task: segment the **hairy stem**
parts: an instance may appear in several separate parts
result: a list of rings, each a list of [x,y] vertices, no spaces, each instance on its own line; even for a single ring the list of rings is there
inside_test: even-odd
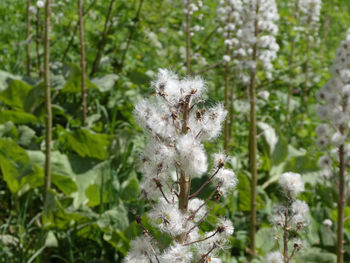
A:
[[[256,61],[257,59],[257,43],[255,43],[253,47],[252,61],[256,63],[256,67],[251,70],[250,83],[249,91],[250,107],[250,115],[249,138],[249,163],[251,175],[251,209],[250,232],[250,247],[252,258],[256,257],[256,230],[257,224],[256,219],[257,201],[256,203],[257,193],[257,138],[256,115],[256,85],[257,65]],[[258,22],[255,18],[255,36],[258,37]],[[259,7],[257,4],[256,11],[257,15],[259,11]]]
[[[86,123],[87,113],[87,101],[86,80],[86,63],[85,50],[84,31],[83,10],[83,0],[78,0],[79,23],[80,35],[81,55],[80,63],[81,65],[81,85],[82,105],[82,124],[84,127]]]
[[[106,42],[109,29],[111,16],[113,8],[113,3],[114,5],[115,0],[111,0],[109,6],[105,22],[104,27],[101,38],[97,45],[97,51],[95,59],[93,63],[92,68],[90,73],[90,77],[93,77],[96,72],[97,72],[100,62],[100,61]]]
[[[47,209],[48,193],[50,189],[51,185],[51,151],[52,129],[52,115],[51,102],[50,79],[50,67],[49,63],[50,59],[50,40],[49,36],[50,28],[51,3],[51,0],[46,0],[45,11],[45,27],[44,50],[44,74],[45,96],[46,119],[46,123],[45,158],[45,184],[44,205],[44,209]]]
[[[344,263],[344,219],[345,197],[345,171],[344,150],[344,145],[341,145],[338,150],[339,158],[339,183],[338,188],[339,186],[338,192],[339,190],[338,203],[338,216],[337,241],[337,263]],[[341,127],[341,133],[345,132],[344,131],[343,127]]]
[[[233,70],[233,75],[232,84],[229,97],[230,98],[229,117],[229,135],[228,135],[231,140],[232,143],[233,139],[233,131],[234,113],[234,106],[235,96],[237,84],[237,70],[235,67]]]
[[[30,77],[31,72],[31,68],[30,51],[30,15],[30,11],[31,1],[29,0],[27,0],[26,18],[26,64],[27,76]]]
[[[190,32],[190,20],[189,7],[191,0],[187,0],[185,10],[186,8],[186,20],[185,24],[186,36],[186,73],[188,76],[191,72],[191,64],[190,66],[191,58],[190,43],[191,39]]]
[[[127,53],[129,49],[131,41],[132,41],[134,33],[139,23],[142,6],[144,2],[144,0],[140,0],[139,5],[137,10],[136,15],[134,19],[135,22],[132,28],[133,29],[130,29],[129,35],[127,41],[126,47],[124,52],[123,53],[120,65],[119,71],[121,71],[123,69],[126,56]]]
[[[283,254],[284,262],[287,263],[288,263],[289,259],[288,254],[288,240],[289,236],[288,229],[288,224],[289,210],[290,194],[288,191],[286,199],[286,207],[284,217],[285,220],[283,228]]]
[[[36,44],[37,62],[37,68],[39,77],[43,76],[42,75],[41,62],[40,45],[41,40],[40,23],[40,8],[37,8],[36,17],[36,37],[35,35]]]

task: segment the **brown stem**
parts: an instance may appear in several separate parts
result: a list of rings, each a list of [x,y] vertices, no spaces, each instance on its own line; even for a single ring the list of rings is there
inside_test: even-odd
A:
[[[96,72],[97,72],[104,47],[105,47],[106,42],[109,29],[111,16],[113,8],[113,3],[114,5],[115,0],[111,0],[109,6],[105,22],[104,27],[101,38],[97,45],[97,51],[95,59],[93,63],[92,68],[90,73],[90,77],[93,77]]]
[[[202,242],[211,238],[215,236],[219,231],[219,229],[217,229],[214,233],[207,237],[202,239],[198,240],[188,243],[184,244],[184,246],[186,246],[201,242]]]
[[[286,207],[284,217],[285,220],[283,228],[283,252],[284,262],[287,263],[288,263],[288,236],[289,238],[288,231],[288,226],[289,210],[290,194],[288,191],[286,199]]]
[[[204,183],[203,183],[197,191],[189,196],[189,199],[191,199],[197,196],[200,192],[207,184],[211,182],[211,181],[223,166],[219,165],[221,166],[218,166],[218,167],[212,176]]]
[[[80,34],[81,54],[81,61],[80,59],[81,65],[81,83],[82,103],[82,126],[85,126],[86,122],[87,114],[87,101],[86,80],[86,65],[85,50],[84,31],[83,10],[83,0],[78,0],[79,23]]]
[[[295,38],[293,37],[291,44],[291,53],[290,57],[289,66],[291,68],[290,73],[290,83],[288,91],[287,99],[286,114],[286,123],[288,123],[290,119],[290,103],[293,92],[294,86],[292,80],[293,79],[292,72],[294,68],[293,66],[294,60],[295,42]]]
[[[214,243],[212,248],[204,255],[203,255],[199,261],[196,263],[204,263],[207,261],[204,261],[206,257],[207,258],[212,251],[218,246]]]
[[[37,8],[36,11],[36,38],[35,36],[36,41],[36,45],[37,61],[37,68],[39,77],[42,77],[41,61],[40,46],[41,39],[40,24],[40,8]]]
[[[194,219],[194,218],[198,211],[210,201],[216,192],[222,185],[220,182],[215,188],[210,195],[205,201],[206,202],[202,202],[204,203],[198,207],[197,210],[194,211],[187,220],[191,220]]]
[[[196,228],[202,223],[212,210],[214,208],[215,204],[217,204],[219,201],[221,197],[221,196],[219,193],[216,197],[214,202],[213,203],[202,218],[198,221],[195,224],[185,235],[186,237]]]
[[[46,0],[45,11],[45,27],[44,50],[44,74],[45,96],[46,119],[46,123],[45,158],[45,183],[44,206],[45,211],[48,207],[48,194],[50,190],[51,184],[51,151],[52,129],[52,115],[51,102],[50,79],[50,67],[49,63],[50,59],[50,39],[49,34],[50,30],[51,0]]]
[[[190,20],[189,7],[191,0],[187,0],[185,10],[186,8],[186,20],[185,24],[186,36],[186,73],[188,76],[191,72],[191,67],[190,63],[191,59],[190,43],[191,39],[190,32]]]
[[[26,64],[27,76],[30,77],[31,72],[31,68],[30,51],[30,41],[30,12],[31,0],[27,0],[26,18]]]
[[[232,85],[231,89],[230,99],[230,103],[229,126],[229,137],[233,142],[233,132],[234,126],[233,128],[234,116],[234,104],[236,91],[237,83],[237,70],[238,69],[234,68],[233,73]]]
[[[142,6],[144,2],[144,0],[140,0],[138,8],[136,15],[134,19],[135,22],[134,25],[130,31],[129,34],[127,41],[127,44],[124,52],[123,53],[120,65],[119,71],[121,71],[123,68],[127,52],[128,52],[130,45],[131,42],[133,38],[134,33],[136,29],[140,19],[139,19],[141,11]]]
[[[66,59],[66,57],[74,41],[74,37],[76,36],[77,31],[79,27],[79,21],[78,21],[75,26],[73,30],[73,32],[69,41],[68,42],[67,46],[64,51],[63,54],[62,63],[64,63]],[[94,0],[87,8],[88,9],[84,10],[83,15],[84,16],[89,13],[90,10],[96,2],[98,0]]]
[[[206,72],[210,70],[218,67],[222,65],[224,63],[221,61],[213,65],[209,66],[194,73],[194,75],[199,75]]]
[[[229,108],[228,104],[229,96],[229,84],[230,70],[230,66],[229,62],[225,62],[225,75],[224,80],[225,78],[224,98],[224,105],[227,110]],[[228,153],[229,135],[229,118],[225,118],[224,129],[224,148]],[[230,55],[231,53],[231,49],[229,45],[227,45],[226,48],[225,55],[231,57]],[[231,11],[230,14],[227,19],[226,24],[230,24],[231,22]],[[229,30],[225,33],[227,33],[227,38],[230,38],[231,34],[231,30]]]
[[[339,187],[338,208],[338,218],[337,239],[337,263],[343,263],[344,261],[344,218],[345,196],[345,172],[344,151],[344,145],[341,145],[338,150],[339,152]]]
[[[250,109],[250,115],[249,138],[249,163],[251,175],[251,204],[250,237],[250,249],[252,253],[252,258],[256,257],[256,232],[257,224],[256,220],[257,202],[256,203],[257,195],[257,138],[256,115],[256,80],[257,68],[258,66],[256,62],[257,56],[257,43],[255,43],[253,47],[252,61],[256,63],[256,67],[251,70],[250,85],[249,89]],[[259,20],[255,19],[255,33],[256,39],[258,36],[258,21]],[[259,12],[259,5],[257,5],[255,10],[257,15]]]
[[[150,233],[144,225],[142,221],[142,218],[140,216],[136,215],[136,222],[140,225],[144,232],[148,234],[158,245],[161,249],[164,249],[164,246]]]

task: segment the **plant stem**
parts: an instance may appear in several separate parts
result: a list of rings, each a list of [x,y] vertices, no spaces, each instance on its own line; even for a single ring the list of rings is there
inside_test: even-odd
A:
[[[191,58],[190,49],[190,40],[191,42],[190,35],[190,20],[189,7],[191,0],[187,0],[185,10],[186,8],[186,22],[185,26],[186,34],[186,73],[188,76],[191,72],[191,67],[190,62]]]
[[[97,71],[100,63],[101,55],[102,57],[102,52],[106,43],[108,33],[109,29],[111,16],[113,8],[113,3],[114,5],[115,0],[111,0],[109,6],[105,22],[104,27],[101,38],[97,45],[97,51],[95,59],[93,63],[92,68],[90,74],[90,78],[91,76],[92,78]]]
[[[344,144],[343,144],[338,147],[339,158],[339,182],[338,211],[338,216],[337,241],[337,263],[343,263],[344,261],[344,219],[345,197],[345,173],[344,148]],[[340,126],[340,131],[343,135],[344,131],[344,128]],[[347,107],[345,106],[342,108],[344,109]]]
[[[237,70],[235,67],[233,70],[233,75],[231,91],[230,91],[231,93],[229,97],[230,97],[230,102],[229,125],[229,137],[233,142],[233,132],[234,126],[233,128],[234,116],[234,106],[235,96],[237,84]]]
[[[284,218],[285,220],[283,228],[283,254],[284,262],[287,263],[288,263],[289,259],[288,254],[288,225],[289,209],[290,193],[288,192],[287,194],[286,201],[285,218]]]
[[[50,67],[49,63],[50,59],[50,40],[49,36],[50,30],[51,0],[46,0],[45,11],[45,27],[44,50],[44,73],[45,95],[46,119],[46,123],[45,158],[45,186],[44,205],[44,209],[47,209],[48,193],[50,189],[51,185],[51,151],[52,129],[52,115],[51,102],[50,79]]]
[[[30,51],[30,12],[31,0],[27,0],[26,18],[26,64],[27,76],[30,77],[31,72],[31,68]]]
[[[87,114],[87,101],[86,80],[86,65],[85,50],[84,31],[83,10],[83,0],[78,0],[79,23],[80,34],[81,54],[81,83],[82,103],[82,126],[85,126],[86,122]]]
[[[286,123],[288,123],[290,118],[290,102],[293,92],[294,86],[292,81],[293,77],[292,74],[293,72],[292,71],[294,68],[294,63],[295,45],[295,38],[293,35],[291,43],[291,51],[289,63],[289,67],[291,68],[290,73],[290,83],[288,91],[287,99],[286,116]],[[295,18],[297,22],[298,20],[299,4],[299,0],[297,0],[295,4]]]
[[[191,185],[191,176],[187,174],[181,168],[180,177],[180,183],[179,204],[179,208],[183,213],[187,212],[189,198]],[[189,103],[190,97],[187,98],[183,108],[183,117],[182,134],[186,134],[187,132],[187,125],[189,116],[190,106],[189,108]],[[185,238],[186,234],[183,234],[179,236],[179,241],[181,244],[184,243]]]
[[[225,64],[225,80],[224,99],[224,105],[227,110],[229,108],[228,104],[229,90],[230,65],[227,61]],[[225,118],[224,129],[224,148],[226,152],[228,152],[229,136],[229,118]],[[230,57],[231,49],[229,45],[227,45],[226,48],[225,55],[229,57]],[[231,11],[226,21],[226,24],[230,24],[231,22]],[[228,29],[226,33],[227,33],[227,38],[230,38],[232,32]]]
[[[75,26],[73,32],[69,41],[68,42],[67,46],[64,51],[63,54],[62,63],[64,63],[69,50],[71,47],[74,41],[74,38],[78,29],[79,25],[79,21],[78,21]],[[83,10],[83,17],[87,14],[88,14],[90,10],[96,2],[98,0],[94,0],[87,8],[84,12]]]
[[[256,204],[257,192],[257,139],[256,116],[256,85],[257,63],[251,71],[250,84],[249,90],[250,108],[250,115],[249,138],[249,163],[251,175],[251,211],[250,234],[250,247],[252,258],[256,257],[256,229],[257,225],[256,218],[257,202]],[[255,43],[253,47],[252,61],[256,63],[257,55],[257,43]],[[255,37],[258,38],[258,21],[259,20],[255,19]],[[256,15],[259,11],[259,7],[257,4],[256,9]]]
[[[36,17],[36,44],[37,62],[37,68],[39,77],[43,76],[42,75],[41,65],[41,61],[40,46],[41,38],[40,33],[41,35],[40,28],[40,8],[37,8]]]

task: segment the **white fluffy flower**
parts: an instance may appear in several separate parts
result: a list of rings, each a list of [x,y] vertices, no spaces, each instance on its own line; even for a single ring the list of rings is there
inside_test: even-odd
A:
[[[267,254],[266,259],[266,263],[282,263],[284,262],[283,257],[283,255],[279,252],[271,252]]]
[[[323,221],[323,225],[327,226],[328,227],[332,227],[333,223],[330,219],[326,219]]]
[[[294,224],[299,226],[303,226],[306,224],[307,224],[309,209],[308,204],[307,206],[306,202],[299,200],[295,200],[292,204],[292,209],[293,215],[292,219]]]
[[[176,236],[181,234],[185,231],[184,226],[185,220],[184,216],[178,208],[176,204],[168,204],[165,200],[161,199],[157,205],[148,213],[149,218],[150,218],[152,223],[162,231]]]
[[[190,263],[193,257],[192,253],[189,248],[189,246],[183,246],[179,243],[175,243],[175,244],[171,246],[166,250],[164,252],[161,256],[161,262],[164,263]]]
[[[345,143],[346,137],[346,136],[338,132],[336,132],[331,138],[332,145],[335,147],[339,147],[341,145]]]
[[[176,147],[179,154],[179,160],[184,170],[190,175],[194,177],[200,176],[207,171],[207,157],[205,153],[203,145],[190,134],[186,134],[179,138],[176,144]]]
[[[195,214],[195,215],[193,219],[197,220],[202,218],[205,214],[206,212],[206,208],[204,204],[204,201],[197,198],[193,198],[195,199],[191,199],[188,204],[188,213],[190,217]]]
[[[328,156],[321,156],[318,161],[318,166],[322,169],[327,169],[331,167],[332,163],[332,161],[330,157]]]
[[[236,186],[238,181],[236,176],[234,172],[232,170],[223,168],[224,169],[220,169],[217,174],[214,178],[214,183],[215,181],[218,185],[219,183],[219,188],[223,195],[233,190]]]
[[[156,260],[154,253],[155,251],[155,253],[159,252],[153,248],[152,247],[151,239],[147,237],[143,236],[142,237],[138,237],[130,242],[131,249],[128,254],[125,258],[123,262],[126,263],[147,263],[151,261],[156,261]]]
[[[45,4],[44,1],[40,0],[36,2],[37,7],[39,8],[43,8]]]
[[[304,184],[301,178],[301,175],[297,173],[289,172],[285,172],[287,173],[282,174],[279,182],[281,186],[284,190],[288,192],[292,195],[298,195],[299,193],[304,191]]]
[[[230,236],[234,233],[234,228],[232,222],[228,219],[220,219],[219,223],[217,224],[218,232],[221,237],[226,238]]]

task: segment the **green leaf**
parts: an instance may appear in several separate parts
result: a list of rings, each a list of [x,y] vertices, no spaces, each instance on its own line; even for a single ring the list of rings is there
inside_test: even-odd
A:
[[[130,79],[133,83],[138,84],[146,84],[150,82],[151,81],[150,77],[143,73],[137,70],[134,70],[128,73],[129,80]]]
[[[2,123],[10,121],[14,123],[15,124],[33,124],[38,123],[38,118],[35,116],[29,113],[16,111],[8,110],[4,110],[0,111],[0,123]]]
[[[25,150],[18,146],[16,143],[9,139],[0,139],[0,165],[2,173],[7,184],[9,188],[12,193],[16,193],[23,187],[25,183],[24,178],[29,177],[27,176],[32,175],[36,173]]]
[[[268,227],[264,227],[260,229],[259,229],[257,233],[256,234],[256,244],[257,248],[265,254],[266,253],[270,251],[275,247],[274,236],[274,232],[272,228]]]
[[[86,129],[79,129],[72,133],[64,132],[60,138],[60,140],[66,140],[66,146],[77,153],[82,157],[90,157],[102,160],[106,159],[108,150],[109,149],[110,141],[111,136],[104,134],[97,134],[90,131]]]
[[[125,183],[127,184],[123,184],[121,193],[120,194],[120,198],[125,201],[135,200],[135,199],[139,198],[140,194],[140,190],[138,181],[136,177],[132,177]]]
[[[32,88],[33,87],[19,80],[12,80],[9,84],[8,88],[4,91],[0,91],[0,101],[1,101],[8,106],[15,110],[24,110],[24,105],[29,93]]]
[[[66,93],[77,93],[81,92],[81,70],[77,65],[71,64],[70,67],[70,71],[69,76],[64,86],[61,90],[61,92]],[[86,88],[89,89],[91,88],[98,89],[95,84],[93,84],[87,77],[86,79]]]
[[[54,233],[52,232],[54,231],[48,231],[45,241],[45,247],[49,247],[47,248],[54,247],[58,247],[58,241]]]
[[[6,137],[11,138],[15,140],[17,140],[18,134],[18,132],[14,124],[10,121],[3,124],[0,124],[0,138],[4,138]]]
[[[302,155],[304,156],[299,156],[292,158],[290,158],[285,166],[284,171],[286,171],[298,173],[302,174],[319,171],[319,166],[318,168],[317,163],[313,158],[308,155]]]
[[[331,253],[325,252],[318,248],[306,248],[303,252],[298,255],[297,260],[298,263],[335,263],[336,261],[336,255]]]
[[[98,220],[97,224],[100,228],[106,232],[115,230],[119,231],[123,231],[124,230],[128,227],[129,223],[129,222],[126,209],[123,205],[120,205],[110,210],[105,211]]]
[[[237,189],[238,189],[239,209],[242,211],[250,211],[251,209],[251,190],[250,181],[246,175],[239,173],[237,177],[238,177],[238,184]],[[264,207],[264,204],[260,196],[257,196],[257,209],[260,209]]]
[[[113,89],[114,85],[119,78],[116,74],[108,74],[101,77],[100,77],[92,79],[92,83],[93,83],[98,87],[101,92],[105,92],[110,91]]]
[[[34,139],[35,137],[35,131],[30,128],[27,126],[26,126],[23,125],[18,127],[18,144],[25,147],[28,147]]]

